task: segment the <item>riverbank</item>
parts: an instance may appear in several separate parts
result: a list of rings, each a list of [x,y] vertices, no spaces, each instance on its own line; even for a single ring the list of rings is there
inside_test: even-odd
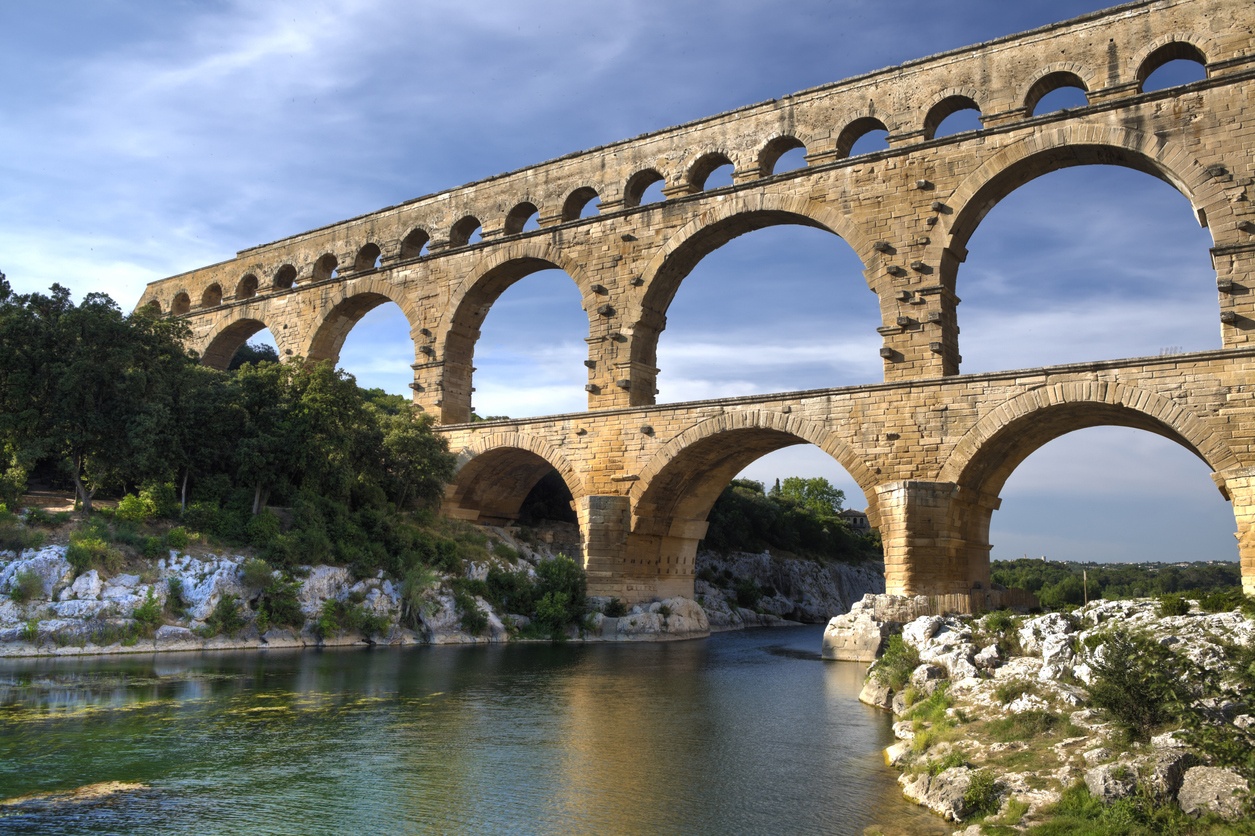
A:
[[[515,529],[485,528],[490,556],[455,575],[432,572],[418,587],[383,576],[356,579],[346,566],[298,566],[288,577],[253,557],[176,549],[153,561],[135,560],[115,569],[75,567],[65,544],[0,554],[0,656],[110,654],[365,645],[470,644],[553,638],[532,628],[528,616],[496,608],[485,593],[491,572],[533,584],[544,563],[557,559],[565,543],[561,537],[539,537]],[[713,631],[825,621],[866,592],[884,588],[878,564],[844,565],[770,556],[766,554],[701,555],[695,599],[673,598],[626,607],[614,599],[590,598],[582,619],[564,629],[560,637],[573,641],[666,641],[706,637]]]
[[[885,750],[885,760],[900,770],[904,796],[957,824],[971,824],[966,833],[1058,832],[1179,833],[1246,833],[1255,830],[1250,781],[1255,762],[1255,710],[1250,701],[1255,659],[1255,620],[1239,611],[1203,612],[1198,603],[1181,600],[1097,601],[1071,612],[1019,617],[1002,610],[980,618],[924,615],[902,624],[885,624],[887,649],[870,672],[859,699],[893,713],[896,742]],[[878,602],[870,595],[825,631],[826,655],[851,635],[868,637],[867,623]]]

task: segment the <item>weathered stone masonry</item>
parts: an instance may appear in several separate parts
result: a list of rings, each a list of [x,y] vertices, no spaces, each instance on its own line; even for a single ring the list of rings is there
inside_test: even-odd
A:
[[[1255,470],[1248,367],[1255,355],[1255,211],[1250,202],[1255,179],[1255,7],[1247,0],[1152,0],[918,61],[534,166],[241,252],[235,259],[150,284],[139,303],[187,319],[205,363],[222,367],[249,336],[268,326],[285,356],[335,360],[352,325],[375,306],[392,300],[406,312],[415,346],[414,401],[437,416],[466,462],[444,505],[448,513],[471,519],[508,519],[541,476],[557,468],[575,497],[593,590],[632,599],[692,589],[692,554],[715,495],[744,464],[777,447],[809,441],[835,455],[864,489],[886,542],[888,589],[899,592],[961,592],[988,584],[988,523],[1005,478],[1026,455],[1065,431],[1100,424],[1135,426],[1173,438],[1201,456],[1233,502],[1246,587],[1255,592]],[[1020,185],[1056,169],[1083,164],[1121,164],[1161,178],[1182,192],[1212,236],[1223,350],[1206,354],[960,377],[959,281],[966,243],[990,208]],[[884,385],[654,408],[657,339],[679,283],[706,254],[742,233],[786,222],[826,229],[843,238],[861,257],[868,286],[880,299]],[[563,268],[578,286],[589,319],[587,414],[469,426],[474,348],[486,313],[505,288],[533,271]],[[1143,93],[1141,84],[1158,66],[1182,57],[1205,65],[1206,79],[1167,90]],[[1086,107],[1034,116],[1037,101],[1059,86],[1084,89]],[[982,129],[938,138],[935,129],[949,113],[974,105],[982,114]],[[889,150],[850,157],[856,139],[877,128],[889,131]],[[774,174],[775,160],[797,146],[806,149],[806,168]],[[705,191],[707,175],[730,162],[734,185]],[[662,179],[666,202],[640,206],[641,193]],[[601,201],[598,215],[579,217],[594,197]],[[535,213],[541,229],[521,231]],[[477,226],[483,241],[467,243]]]

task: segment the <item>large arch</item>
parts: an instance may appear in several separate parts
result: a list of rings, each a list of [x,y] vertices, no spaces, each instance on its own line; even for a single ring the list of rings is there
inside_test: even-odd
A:
[[[531,490],[549,473],[556,472],[577,501],[586,494],[582,478],[569,461],[555,445],[520,432],[507,430],[481,436],[458,454],[458,467],[455,476],[446,488],[442,511],[445,515],[470,521],[499,523],[513,521]]]
[[[653,455],[631,490],[632,512],[626,570],[637,577],[656,577],[691,583],[698,542],[705,536],[708,516],[718,496],[744,467],[762,456],[788,446],[810,443],[822,449],[842,465],[869,498],[868,516],[873,525],[879,524],[874,491],[875,477],[868,465],[833,431],[814,421],[776,412],[754,410],[727,414],[700,422],[671,440]]]
[[[590,312],[588,333],[592,333],[592,315],[598,304],[597,297],[583,280],[580,268],[546,243],[533,239],[492,251],[474,266],[467,277],[452,293],[438,332],[444,336],[439,359],[443,362],[441,377],[441,422],[447,424],[465,422],[471,420],[471,400],[474,350],[481,333],[480,329],[492,306],[508,288],[525,277],[541,270],[556,269],[565,272],[575,283],[581,295],[585,311]]]
[[[1060,436],[1090,427],[1115,426],[1144,430],[1175,441],[1199,457],[1217,474],[1236,466],[1237,459],[1207,419],[1157,393],[1112,381],[1049,385],[1017,396],[989,411],[960,440],[940,471],[940,483],[954,485],[957,490],[949,507],[947,527],[953,539],[951,552],[944,559],[974,582],[983,585],[989,578],[989,531],[993,513],[1001,504],[1000,494],[1008,478],[1028,456]],[[908,574],[926,571],[925,567],[904,567]],[[1217,483],[1223,488],[1223,477],[1216,476]]]
[[[683,280],[704,257],[733,239],[750,232],[773,226],[791,224],[824,230],[838,236],[849,244],[864,266],[864,276],[872,290],[876,290],[871,279],[871,245],[853,223],[842,213],[824,208],[819,210],[804,196],[759,193],[730,195],[674,233],[655,254],[641,274],[644,291],[639,305],[626,319],[632,323],[630,357],[636,374],[656,373],[658,337],[666,326],[666,314]],[[631,405],[648,405],[654,403],[655,380],[633,381],[630,391]]]
[[[216,331],[208,340],[201,354],[202,364],[220,370],[226,370],[237,351],[255,335],[269,326],[261,320],[250,315],[244,315],[227,323]]]
[[[383,304],[391,302],[399,306],[410,326],[416,357],[419,352],[418,332],[421,320],[420,313],[406,294],[395,285],[382,278],[364,278],[347,282],[337,287],[320,309],[324,312],[321,320],[313,330],[308,343],[302,350],[302,355],[310,360],[328,360],[338,362],[345,340],[352,329],[366,314]]]

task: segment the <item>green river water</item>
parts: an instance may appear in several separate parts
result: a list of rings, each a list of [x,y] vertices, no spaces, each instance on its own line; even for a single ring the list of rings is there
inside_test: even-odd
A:
[[[889,717],[856,701],[865,665],[820,661],[821,626],[722,633],[705,640],[668,643],[389,648],[44,659],[0,661],[0,834],[118,834],[704,833],[858,834],[876,824],[889,833],[947,833],[951,828],[901,798],[894,771],[882,765],[881,749],[892,741]]]

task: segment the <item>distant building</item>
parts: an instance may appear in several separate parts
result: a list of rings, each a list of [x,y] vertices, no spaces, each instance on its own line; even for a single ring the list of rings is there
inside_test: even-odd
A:
[[[840,512],[839,516],[846,521],[854,532],[862,534],[869,532],[871,528],[867,514],[863,511],[851,509],[845,509]]]

